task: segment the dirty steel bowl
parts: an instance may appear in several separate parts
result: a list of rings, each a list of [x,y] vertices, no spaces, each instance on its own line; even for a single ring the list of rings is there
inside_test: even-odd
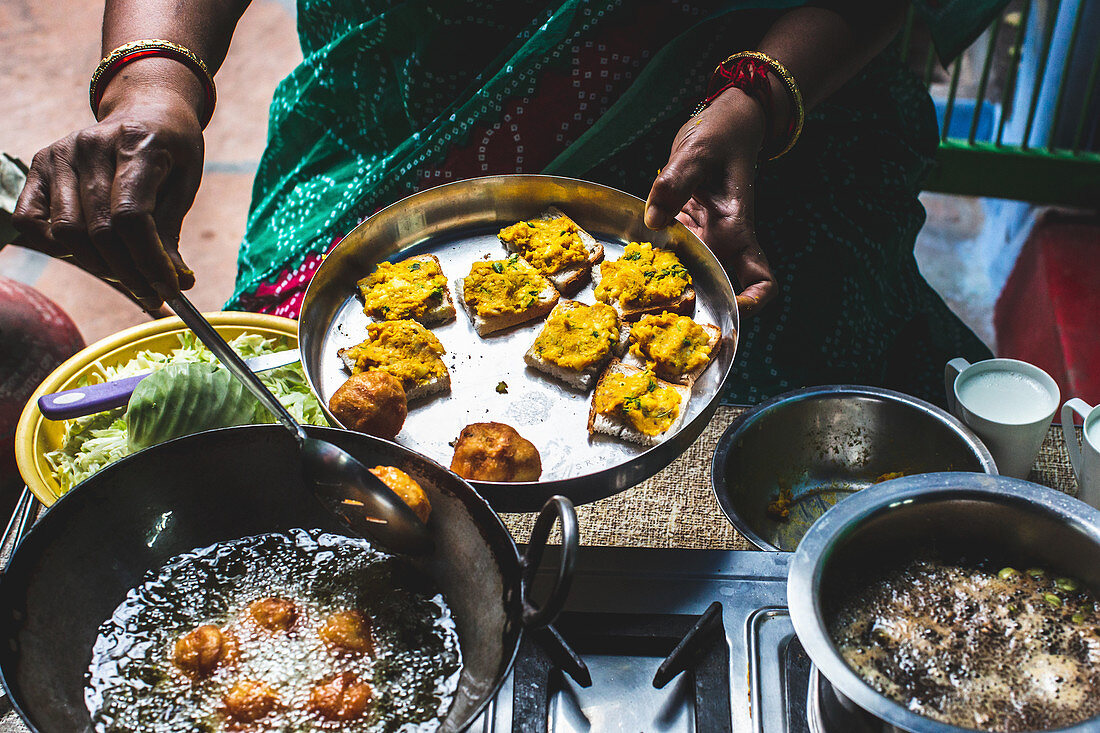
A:
[[[903,393],[872,387],[838,385],[807,388],[780,395],[740,416],[719,439],[712,465],[712,486],[721,508],[736,529],[763,551],[793,551],[812,523],[837,501],[896,473],[907,475],[943,471],[967,471],[997,474],[996,466],[988,450],[961,422],[941,409]],[[767,510],[783,490],[790,490],[790,517],[780,521]]]
[[[804,537],[789,567],[787,591],[790,617],[799,640],[819,672],[819,722],[824,729],[860,732],[960,733],[970,730],[931,720],[878,693],[850,668],[836,650],[827,631],[831,606],[844,599],[830,595],[853,577],[875,576],[902,563],[922,547],[934,545],[944,554],[956,553],[1037,566],[1079,579],[1094,592],[1100,589],[1100,511],[1058,491],[1017,479],[979,474],[939,473],[898,478],[857,494],[826,512]],[[1058,731],[1081,733],[1099,730],[1100,716]]]

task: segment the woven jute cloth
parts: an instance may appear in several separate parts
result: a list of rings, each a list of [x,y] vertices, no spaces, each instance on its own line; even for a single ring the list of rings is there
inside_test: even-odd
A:
[[[700,436],[685,453],[654,477],[633,488],[606,499],[577,507],[582,545],[733,550],[753,550],[758,549],[733,528],[720,509],[711,487],[711,460],[722,433],[747,408],[722,406]],[[1065,447],[1060,426],[1054,425],[1048,432],[1029,478],[1033,482],[1076,495],[1076,482]],[[534,523],[535,514],[501,514],[504,522],[518,542],[524,542],[529,536]]]

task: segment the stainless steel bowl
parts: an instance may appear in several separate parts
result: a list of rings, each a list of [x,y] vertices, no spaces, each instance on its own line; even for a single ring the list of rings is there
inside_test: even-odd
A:
[[[1023,558],[1059,573],[1074,576],[1096,591],[1100,588],[1100,512],[1063,493],[1017,479],[970,473],[936,473],[901,478],[881,484],[842,502],[823,515],[804,537],[790,565],[787,590],[791,619],[800,642],[824,678],[822,696],[836,704],[821,725],[826,730],[867,731],[908,731],[914,733],[961,733],[968,730],[927,719],[875,691],[849,667],[833,646],[826,627],[831,588],[843,587],[845,578],[877,570],[918,547],[935,544],[989,557]],[[1100,718],[1094,718],[1062,731],[1097,731]]]
[[[720,438],[712,464],[712,487],[723,511],[736,528],[760,549],[793,551],[812,523],[841,498],[880,481],[889,473],[915,474],[942,471],[971,471],[997,474],[996,466],[988,450],[959,420],[933,405],[896,391],[869,387],[841,385],[808,388],[781,395],[740,416]],[[780,521],[769,514],[768,507],[784,489],[791,491],[790,517]]]

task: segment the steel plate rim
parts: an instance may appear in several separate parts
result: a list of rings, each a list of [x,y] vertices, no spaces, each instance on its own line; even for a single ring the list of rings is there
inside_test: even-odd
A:
[[[687,450],[702,433],[719,406],[724,385],[732,372],[741,336],[741,322],[734,289],[727,273],[707,245],[680,223],[674,221],[670,227],[683,227],[688,237],[698,243],[702,251],[716,266],[729,297],[720,306],[729,308],[734,329],[729,362],[721,374],[715,394],[693,419],[686,422],[669,438],[624,462],[580,476],[531,482],[492,482],[473,480],[468,481],[495,510],[506,512],[531,512],[539,509],[546,498],[554,494],[566,495],[577,505],[602,499],[633,487],[664,469]],[[645,202],[632,194],[613,187],[572,177],[537,174],[510,174],[471,178],[444,184],[414,193],[390,204],[361,222],[327,253],[307,286],[300,311],[304,315],[322,288],[319,276],[329,262],[329,258],[352,241],[353,234],[400,206],[406,205],[409,199],[431,191],[437,195],[444,189],[518,179],[540,179],[599,190],[627,198],[643,207]],[[318,384],[318,375],[307,355],[313,338],[305,318],[298,319],[298,337],[303,356],[302,364],[308,385],[328,418],[337,426],[342,425],[330,412]],[[643,467],[640,472],[645,475],[630,486],[614,487],[615,480],[636,464]],[[578,495],[577,489],[586,485],[596,485],[601,487]],[[721,365],[711,363],[708,369]],[[723,333],[723,339],[729,338],[730,334]]]

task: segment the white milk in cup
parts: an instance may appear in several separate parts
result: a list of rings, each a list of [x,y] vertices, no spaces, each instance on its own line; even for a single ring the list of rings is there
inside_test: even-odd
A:
[[[1057,383],[1046,372],[1028,363],[1011,359],[992,359],[971,364],[963,358],[950,360],[945,369],[945,385],[949,407],[954,414],[976,433],[989,449],[1001,474],[1017,478],[1027,478],[1060,401],[1060,392]]]

